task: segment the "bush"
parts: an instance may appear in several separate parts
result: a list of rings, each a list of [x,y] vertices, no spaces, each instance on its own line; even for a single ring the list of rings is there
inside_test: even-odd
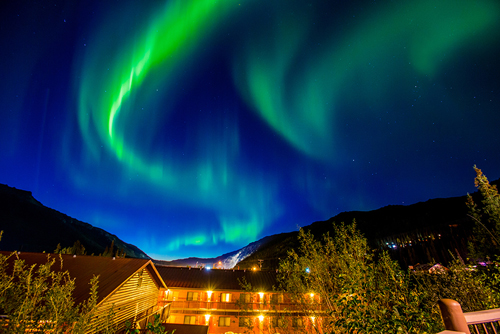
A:
[[[448,269],[434,273],[405,271],[385,252],[377,253],[370,249],[364,237],[353,223],[349,225],[334,225],[334,235],[326,234],[321,241],[315,239],[311,232],[299,231],[300,248],[289,252],[288,258],[280,263],[280,273],[278,278],[281,290],[288,293],[300,309],[299,313],[317,321],[309,321],[312,328],[321,326],[323,332],[330,333],[436,333],[444,329],[436,302],[442,298],[450,298],[459,301],[465,311],[474,311],[498,306],[499,297],[498,290],[498,271],[487,276],[485,272],[473,270],[458,260]],[[309,297],[311,293],[315,294],[315,298]]]
[[[48,256],[46,264],[27,266],[14,252],[9,256],[0,255],[0,313],[5,316],[0,323],[0,332],[11,333],[24,333],[28,331],[59,333],[85,333],[88,329],[89,324],[95,310],[97,295],[98,280],[95,276],[89,284],[91,285],[91,292],[88,300],[80,305],[75,305],[72,294],[75,287],[75,281],[69,275],[68,271],[52,271],[52,266],[56,263],[56,259]]]

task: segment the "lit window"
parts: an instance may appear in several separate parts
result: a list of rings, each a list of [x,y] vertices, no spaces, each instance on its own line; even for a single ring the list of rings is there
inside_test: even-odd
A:
[[[252,321],[253,320],[249,317],[240,317],[239,320],[239,327],[251,327],[253,326]]]
[[[196,324],[196,316],[193,316],[188,315],[184,316],[184,324]]]
[[[221,302],[230,302],[231,300],[231,294],[229,293],[221,293]]]
[[[187,295],[187,301],[197,301],[198,299],[198,292],[188,292]]]
[[[223,316],[219,317],[219,327],[229,327],[230,325],[230,317],[221,317]]]

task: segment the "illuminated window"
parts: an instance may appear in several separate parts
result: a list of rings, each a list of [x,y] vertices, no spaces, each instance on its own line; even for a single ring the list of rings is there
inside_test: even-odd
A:
[[[250,303],[251,301],[251,295],[249,294],[240,294],[240,302],[243,303]]]
[[[253,320],[249,317],[240,317],[239,320],[239,327],[251,327],[253,326],[252,321]]]
[[[195,316],[186,315],[185,317],[184,315],[184,324],[196,324],[197,317]]]
[[[223,316],[219,317],[219,327],[229,327],[230,325],[230,317],[221,317]]]
[[[230,302],[231,300],[231,294],[229,293],[221,293],[221,302]]]
[[[295,328],[299,328],[303,327],[303,323],[302,318],[293,318],[292,321],[292,326]]]
[[[198,292],[188,292],[187,295],[187,301],[197,301],[198,299]]]

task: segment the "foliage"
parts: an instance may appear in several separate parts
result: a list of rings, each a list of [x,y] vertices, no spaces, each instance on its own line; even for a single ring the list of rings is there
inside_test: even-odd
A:
[[[125,250],[121,249],[114,250],[114,240],[112,240],[110,246],[105,248],[105,250],[101,255],[101,256],[106,257],[112,257],[121,258],[125,258],[126,254]]]
[[[342,224],[333,226],[333,235],[325,234],[322,240],[316,240],[312,234],[303,230],[299,232],[300,249],[289,251],[289,257],[281,263],[278,278],[281,290],[288,293],[297,307],[298,313],[303,315],[304,322],[311,333],[321,327],[324,333],[435,333],[443,330],[441,319],[436,303],[440,298],[451,298],[460,302],[464,311],[472,311],[499,306],[499,295],[494,282],[498,285],[498,268],[495,277],[476,270],[472,270],[459,261],[455,261],[449,270],[443,270],[436,273],[403,271],[396,262],[392,260],[386,252],[376,253],[368,246],[366,238],[357,230],[355,222],[349,225]]]
[[[54,251],[55,254],[59,254],[80,255],[86,255],[85,247],[81,244],[79,240],[78,240],[72,245],[74,246],[62,248],[59,242],[56,249]]]
[[[469,249],[472,257],[483,258],[493,255],[500,255],[500,197],[496,185],[491,185],[486,177],[478,167],[474,166],[476,174],[475,185],[479,191],[480,203],[476,204],[471,195],[467,194],[467,205],[469,209],[469,214],[476,222],[473,233],[474,242],[470,244]]]
[[[17,253],[13,253],[9,256],[0,255],[0,313],[8,317],[1,322],[0,332],[11,333],[23,333],[29,330],[35,330],[39,332],[64,333],[64,332],[83,333],[89,329],[89,324],[95,310],[97,296],[98,278],[94,277],[90,282],[91,286],[89,300],[79,305],[75,305],[72,294],[75,287],[75,280],[70,277],[68,271],[62,271],[62,259],[60,259],[61,270],[52,270],[52,266],[56,263],[56,259],[48,256],[45,264],[26,266],[24,261],[18,258]]]
[[[152,334],[174,334],[176,330],[175,329],[170,332],[166,331],[164,326],[162,326],[161,318],[159,314],[155,314],[154,316],[153,323],[149,322],[147,324],[145,333]],[[125,334],[138,334],[142,332],[138,329],[134,328],[134,327],[130,321],[127,321],[126,324]]]
[[[161,334],[168,334],[168,330],[167,332],[164,327],[161,324],[160,314],[155,314],[153,323],[149,322],[148,321],[148,326],[147,324],[146,329],[148,333]],[[175,328],[171,333],[173,334],[175,332]]]

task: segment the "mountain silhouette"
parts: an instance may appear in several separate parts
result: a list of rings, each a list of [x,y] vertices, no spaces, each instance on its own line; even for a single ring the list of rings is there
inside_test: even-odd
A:
[[[0,230],[4,230],[0,246],[0,250],[9,251],[44,252],[53,253],[59,243],[63,248],[72,246],[77,240],[83,245],[88,255],[100,255],[113,243],[114,249],[124,252],[127,257],[140,258],[149,258],[148,255],[135,246],[124,242],[116,236],[102,229],[80,221],[43,205],[33,197],[31,192],[10,187],[0,183]]]

